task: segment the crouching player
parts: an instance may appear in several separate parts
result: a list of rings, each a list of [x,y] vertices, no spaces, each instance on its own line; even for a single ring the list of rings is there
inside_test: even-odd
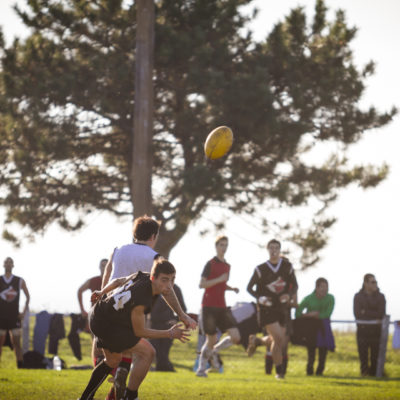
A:
[[[117,367],[122,357],[122,352],[129,350],[136,356],[135,361],[123,399],[128,400],[137,399],[139,386],[144,379],[151,365],[155,352],[151,344],[143,338],[173,338],[185,342],[189,340],[189,329],[183,329],[177,324],[167,330],[153,330],[145,327],[145,314],[150,313],[153,303],[160,294],[168,294],[172,289],[175,277],[175,268],[171,263],[161,257],[155,260],[150,274],[139,272],[124,278],[117,278],[106,285],[101,291],[97,291],[92,294],[92,301],[96,302],[89,313],[89,325],[92,332],[97,337],[98,347],[103,349],[105,359],[97,365],[93,371],[88,384],[81,396],[80,400],[92,399],[96,391],[113,368]]]

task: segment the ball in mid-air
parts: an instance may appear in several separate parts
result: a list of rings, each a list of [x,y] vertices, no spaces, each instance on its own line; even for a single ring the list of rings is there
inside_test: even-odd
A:
[[[229,127],[225,126],[221,126],[214,129],[208,136],[204,145],[204,150],[205,154],[208,158],[212,160],[217,159],[224,156],[230,149],[232,145],[233,141],[233,135],[232,131]]]

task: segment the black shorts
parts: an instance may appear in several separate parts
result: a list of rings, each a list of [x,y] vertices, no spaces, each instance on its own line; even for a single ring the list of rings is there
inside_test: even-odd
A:
[[[114,323],[99,313],[96,313],[96,309],[94,307],[89,314],[89,325],[90,329],[95,336],[97,341],[97,348],[103,348],[115,353],[120,353],[133,347],[140,341],[140,337],[135,336],[131,326]]]
[[[258,319],[260,327],[271,324],[277,322],[283,327],[287,327],[288,323],[288,320],[290,320],[289,309],[286,307],[279,307],[273,306],[269,307],[258,304],[257,309]]]
[[[224,332],[231,328],[235,326],[236,324],[231,312],[229,308],[207,307],[202,307],[202,318],[203,330],[205,334],[211,335],[216,334],[218,329],[222,332]]]
[[[18,317],[16,318],[0,318],[0,329],[4,330],[8,330],[17,329],[21,328],[21,322],[19,318]]]
[[[243,349],[247,349],[248,345],[248,343],[249,335],[254,334],[258,334],[256,333],[261,332],[258,322],[257,315],[255,312],[251,317],[244,320],[238,324],[237,325],[240,335],[240,343],[245,348]]]

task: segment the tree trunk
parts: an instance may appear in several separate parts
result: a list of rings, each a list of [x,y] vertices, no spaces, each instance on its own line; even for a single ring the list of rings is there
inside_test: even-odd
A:
[[[133,135],[132,147],[131,190],[132,201],[134,206],[134,219],[144,214],[152,215],[152,192],[151,188],[152,180],[153,152],[152,147],[153,125],[153,64],[154,42],[154,5],[153,0],[137,0],[136,64],[135,71],[135,101]]]

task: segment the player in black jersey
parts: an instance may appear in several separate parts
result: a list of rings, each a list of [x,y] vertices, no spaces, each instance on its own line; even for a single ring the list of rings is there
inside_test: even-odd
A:
[[[265,329],[272,338],[272,357],[276,368],[277,378],[283,378],[285,373],[282,364],[282,351],[287,342],[286,333],[286,329],[287,321],[290,317],[290,304],[291,296],[297,292],[297,283],[293,268],[290,262],[285,258],[280,256],[281,245],[279,241],[273,239],[268,243],[267,247],[270,257],[268,261],[256,267],[254,272],[247,287],[248,292],[257,299],[258,316],[260,327]]]
[[[115,279],[106,285],[101,291],[97,291],[92,294],[92,299],[95,303],[89,314],[89,322],[90,328],[98,340],[98,344],[103,350],[105,357],[94,369],[90,380],[80,399],[85,400],[92,399],[96,391],[107,376],[119,363],[122,357],[122,352],[129,349],[135,356],[135,360],[128,386],[125,390],[123,400],[132,400],[137,399],[137,392],[149,369],[155,353],[154,347],[144,338],[174,338],[186,343],[189,333],[187,329],[183,329],[177,324],[167,330],[158,330],[146,328],[145,323],[145,314],[150,313],[153,304],[160,294],[167,295],[172,289],[175,277],[175,268],[171,263],[160,257],[155,260],[150,274],[141,272],[136,273],[127,277]]]
[[[30,297],[25,281],[20,277],[13,275],[12,271],[14,267],[14,262],[11,257],[7,257],[4,261],[5,274],[0,277],[0,355],[1,357],[2,347],[5,341],[7,331],[9,331],[12,342],[15,352],[18,368],[23,367],[23,355],[21,345],[21,338],[22,334],[21,325],[21,321],[26,313],[28,312],[28,308]],[[26,300],[24,310],[20,315],[19,310],[19,302],[21,288],[24,293]]]

